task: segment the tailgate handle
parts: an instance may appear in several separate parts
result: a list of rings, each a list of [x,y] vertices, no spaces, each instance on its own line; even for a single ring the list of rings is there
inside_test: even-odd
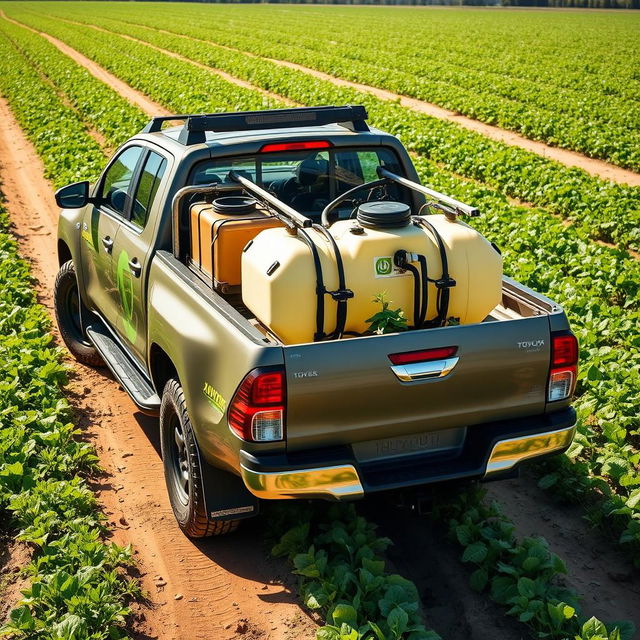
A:
[[[391,366],[391,369],[401,382],[407,382],[444,377],[449,374],[456,365],[460,357],[453,357],[445,359]]]

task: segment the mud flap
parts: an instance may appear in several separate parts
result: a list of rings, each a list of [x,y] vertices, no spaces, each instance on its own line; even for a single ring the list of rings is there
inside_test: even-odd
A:
[[[248,491],[240,477],[212,466],[205,461],[199,453],[199,460],[204,491],[205,507],[210,521],[223,521],[249,518],[259,514],[259,500]]]

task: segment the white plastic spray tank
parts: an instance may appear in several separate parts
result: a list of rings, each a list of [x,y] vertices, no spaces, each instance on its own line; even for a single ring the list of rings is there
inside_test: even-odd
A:
[[[360,204],[356,219],[336,222],[326,231],[318,226],[293,234],[281,227],[262,231],[245,250],[242,257],[242,295],[244,304],[265,325],[286,344],[305,343],[338,332],[363,334],[369,327],[367,320],[380,309],[372,299],[383,291],[393,308],[402,308],[412,329],[440,325],[452,317],[462,324],[481,322],[501,300],[502,257],[480,233],[456,219],[447,219],[444,215],[412,216],[409,206],[398,202],[380,201]],[[321,268],[322,303],[318,309],[318,263]],[[340,282],[340,260],[342,264],[344,287]],[[338,308],[339,300],[344,314],[341,320]]]

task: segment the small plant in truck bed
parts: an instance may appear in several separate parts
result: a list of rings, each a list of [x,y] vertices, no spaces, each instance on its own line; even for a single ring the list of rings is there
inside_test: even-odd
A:
[[[373,299],[373,302],[382,305],[382,309],[365,321],[371,323],[369,330],[374,333],[381,334],[392,333],[400,331],[406,331],[408,328],[408,323],[403,311],[399,308],[394,310],[389,308],[391,302],[386,300],[386,292],[378,293]]]

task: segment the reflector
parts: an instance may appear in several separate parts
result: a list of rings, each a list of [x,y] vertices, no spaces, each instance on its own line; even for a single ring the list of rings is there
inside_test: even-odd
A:
[[[458,347],[456,346],[449,346],[445,347],[441,347],[395,354],[391,354],[388,356],[392,363],[396,365],[400,365],[449,358],[456,354]]]

